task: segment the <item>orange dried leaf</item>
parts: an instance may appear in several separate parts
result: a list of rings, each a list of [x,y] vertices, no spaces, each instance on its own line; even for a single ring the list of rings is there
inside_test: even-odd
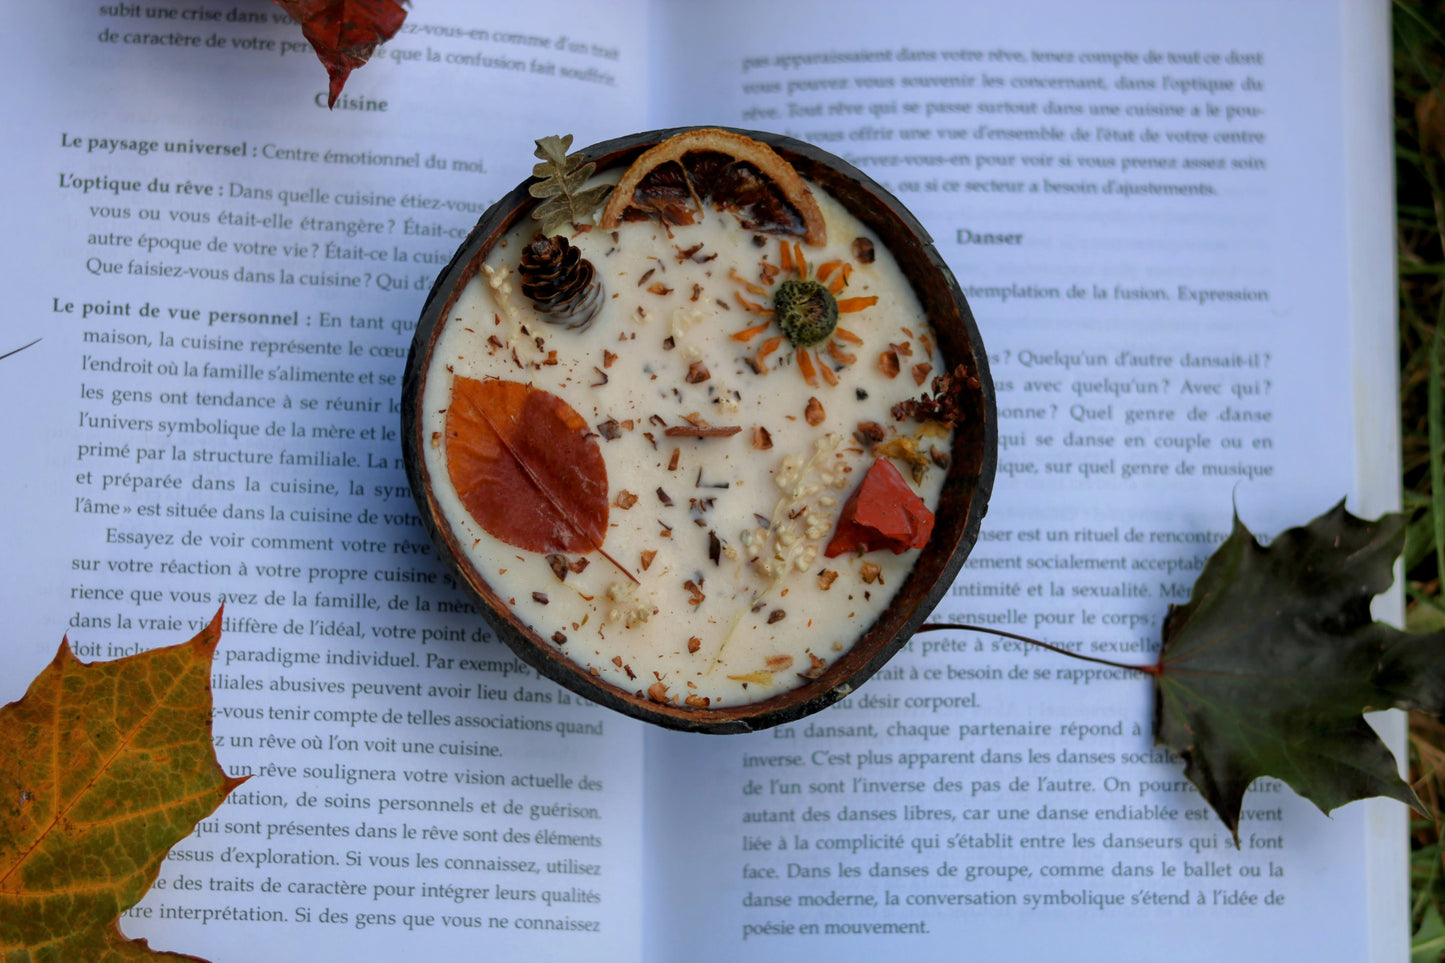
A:
[[[446,431],[448,474],[464,507],[484,530],[507,544],[538,553],[573,553],[597,551],[615,563],[602,549],[609,513],[606,465],[595,436],[581,416],[557,395],[517,382],[456,377],[447,414]]]
[[[7,959],[162,961],[196,958],[150,950],[145,940],[126,939],[119,927],[119,914],[138,903],[156,879],[165,854],[216,808],[244,778],[229,778],[216,762],[211,733],[211,662],[220,634],[221,613],[189,642],[144,652],[111,662],[81,663],[66,642],[20,700],[0,708],[0,945]]]

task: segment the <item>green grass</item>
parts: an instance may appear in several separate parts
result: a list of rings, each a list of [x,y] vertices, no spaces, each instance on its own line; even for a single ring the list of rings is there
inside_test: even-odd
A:
[[[1439,3],[1399,0],[1394,5],[1395,115],[1403,500],[1412,517],[1404,552],[1408,604],[1407,625],[1418,632],[1445,630],[1445,605],[1442,601],[1441,574],[1445,569],[1445,411],[1442,407],[1442,365],[1445,361],[1445,176],[1445,24],[1445,12]],[[1412,963],[1445,960],[1445,873],[1442,869],[1441,806],[1445,799],[1445,723],[1417,713],[1412,717],[1410,747],[1411,779],[1431,814],[1411,818]]]

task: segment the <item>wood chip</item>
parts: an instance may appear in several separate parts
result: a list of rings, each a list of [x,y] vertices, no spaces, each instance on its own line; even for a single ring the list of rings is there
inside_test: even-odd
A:
[[[695,694],[688,694],[685,699],[685,704],[691,707],[702,708],[707,708],[710,704],[710,697],[702,696]]]
[[[752,435],[752,447],[758,450],[770,450],[773,446],[771,436],[767,429],[761,426],[754,427]]]
[[[855,435],[861,443],[868,447],[883,441],[887,434],[886,430],[879,422],[869,421],[863,421],[858,423]]]
[[[692,654],[697,653],[700,649],[702,643],[700,637],[693,636],[688,639],[687,651]]]
[[[622,428],[620,423],[614,418],[610,418],[596,426],[599,434],[607,440],[614,440],[622,435]]]
[[[838,577],[839,573],[837,571],[825,569],[818,574],[817,579],[817,583],[822,590],[827,591]]]
[[[677,470],[680,459],[680,448],[674,448],[671,455],[668,465],[668,470],[673,471]]]
[[[720,426],[708,427],[686,426],[675,426],[665,429],[664,434],[669,437],[689,437],[694,438],[727,437],[737,434],[742,430],[740,426]]]
[[[912,372],[916,385],[922,386],[932,369],[932,364],[924,362],[913,366]]]
[[[624,510],[630,509],[637,502],[638,496],[625,489],[621,489],[618,493],[616,500],[617,507]]]
[[[603,356],[603,368],[610,368],[613,363],[617,360],[617,355],[608,350],[604,349]]]
[[[560,631],[555,631],[551,638],[554,643],[561,646],[567,642],[567,638],[565,634]]]
[[[876,257],[875,249],[871,240],[865,237],[859,236],[852,243],[852,252],[855,260],[863,264],[873,263]]]
[[[899,372],[900,368],[900,364],[898,355],[896,351],[891,348],[879,354],[877,366],[880,371],[888,378],[895,378]]]
[[[671,497],[666,493],[664,489],[659,486],[656,490],[656,494],[659,500],[664,506],[671,507],[674,503]]]
[[[691,363],[685,378],[686,382],[690,384],[696,384],[704,382],[710,379],[710,373],[705,363],[699,360]]]
[[[811,663],[810,668],[806,671],[799,674],[803,677],[810,680],[814,680],[821,676],[826,669],[827,665],[826,661],[811,653],[807,653]]]
[[[539,591],[533,591],[531,594],[534,601],[542,605],[547,605],[549,602],[548,596],[544,593]]]
[[[816,426],[822,423],[826,416],[821,402],[815,396],[809,398],[805,410],[805,419],[810,426]]]
[[[569,570],[569,566],[566,557],[560,554],[554,553],[546,556],[548,564],[555,576],[560,580],[565,580]]]
[[[664,704],[668,702],[667,690],[667,686],[660,681],[652,684],[647,691],[648,696],[652,701]]]
[[[684,588],[690,593],[689,604],[693,606],[698,606],[704,601],[706,597],[697,583],[689,578],[684,584]]]
[[[645,572],[649,569],[656,555],[656,550],[644,550],[640,553],[641,567]]]
[[[861,577],[864,582],[870,584],[877,582],[881,584],[881,569],[877,564],[870,562],[864,562],[861,567],[860,572]]]
[[[793,665],[794,661],[793,655],[780,654],[766,657],[765,664],[770,672],[780,672],[784,671]]]

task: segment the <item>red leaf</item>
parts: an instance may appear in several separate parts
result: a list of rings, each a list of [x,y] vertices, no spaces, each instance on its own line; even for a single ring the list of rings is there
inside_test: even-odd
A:
[[[328,106],[333,107],[350,72],[366,63],[377,45],[391,38],[405,21],[406,13],[398,0],[273,0],[301,25],[305,37],[312,45],[330,77]]]
[[[576,553],[596,550],[611,560],[601,547],[606,534],[609,508],[606,466],[595,436],[581,416],[559,397],[521,383],[497,379],[479,380],[457,377],[446,419],[447,471],[464,507],[487,532],[512,546],[539,553]]]
[[[888,459],[879,457],[844,505],[835,531],[825,551],[826,558],[856,551],[866,552],[886,548],[899,555],[910,548],[923,548],[930,536],[935,518],[920,497],[914,493],[897,469]]]

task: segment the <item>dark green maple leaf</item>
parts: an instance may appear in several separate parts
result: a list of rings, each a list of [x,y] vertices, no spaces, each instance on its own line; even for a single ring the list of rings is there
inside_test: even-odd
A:
[[[594,174],[596,165],[583,160],[580,152],[569,157],[566,153],[574,139],[570,134],[561,137],[553,135],[537,140],[534,154],[543,161],[533,166],[533,175],[541,180],[529,187],[529,194],[544,201],[532,212],[532,217],[541,222],[543,233],[550,236],[567,229],[591,215],[604,201],[612,189],[611,185],[600,185],[584,190],[583,185]]]
[[[1385,795],[1422,810],[1416,795],[1399,776],[1395,759],[1360,713],[1391,707],[1445,712],[1445,633],[1411,635],[1370,619],[1370,600],[1391,585],[1393,561],[1403,548],[1407,520],[1398,514],[1371,522],[1349,514],[1341,503],[1308,524],[1283,532],[1265,548],[1235,516],[1233,533],[1208,560],[1186,605],[1170,607],[1155,675],[1155,740],[1185,759],[1185,773],[1237,838],[1241,805],[1247,787],[1259,776],[1278,777],[1325,812],[1357,799]]]

